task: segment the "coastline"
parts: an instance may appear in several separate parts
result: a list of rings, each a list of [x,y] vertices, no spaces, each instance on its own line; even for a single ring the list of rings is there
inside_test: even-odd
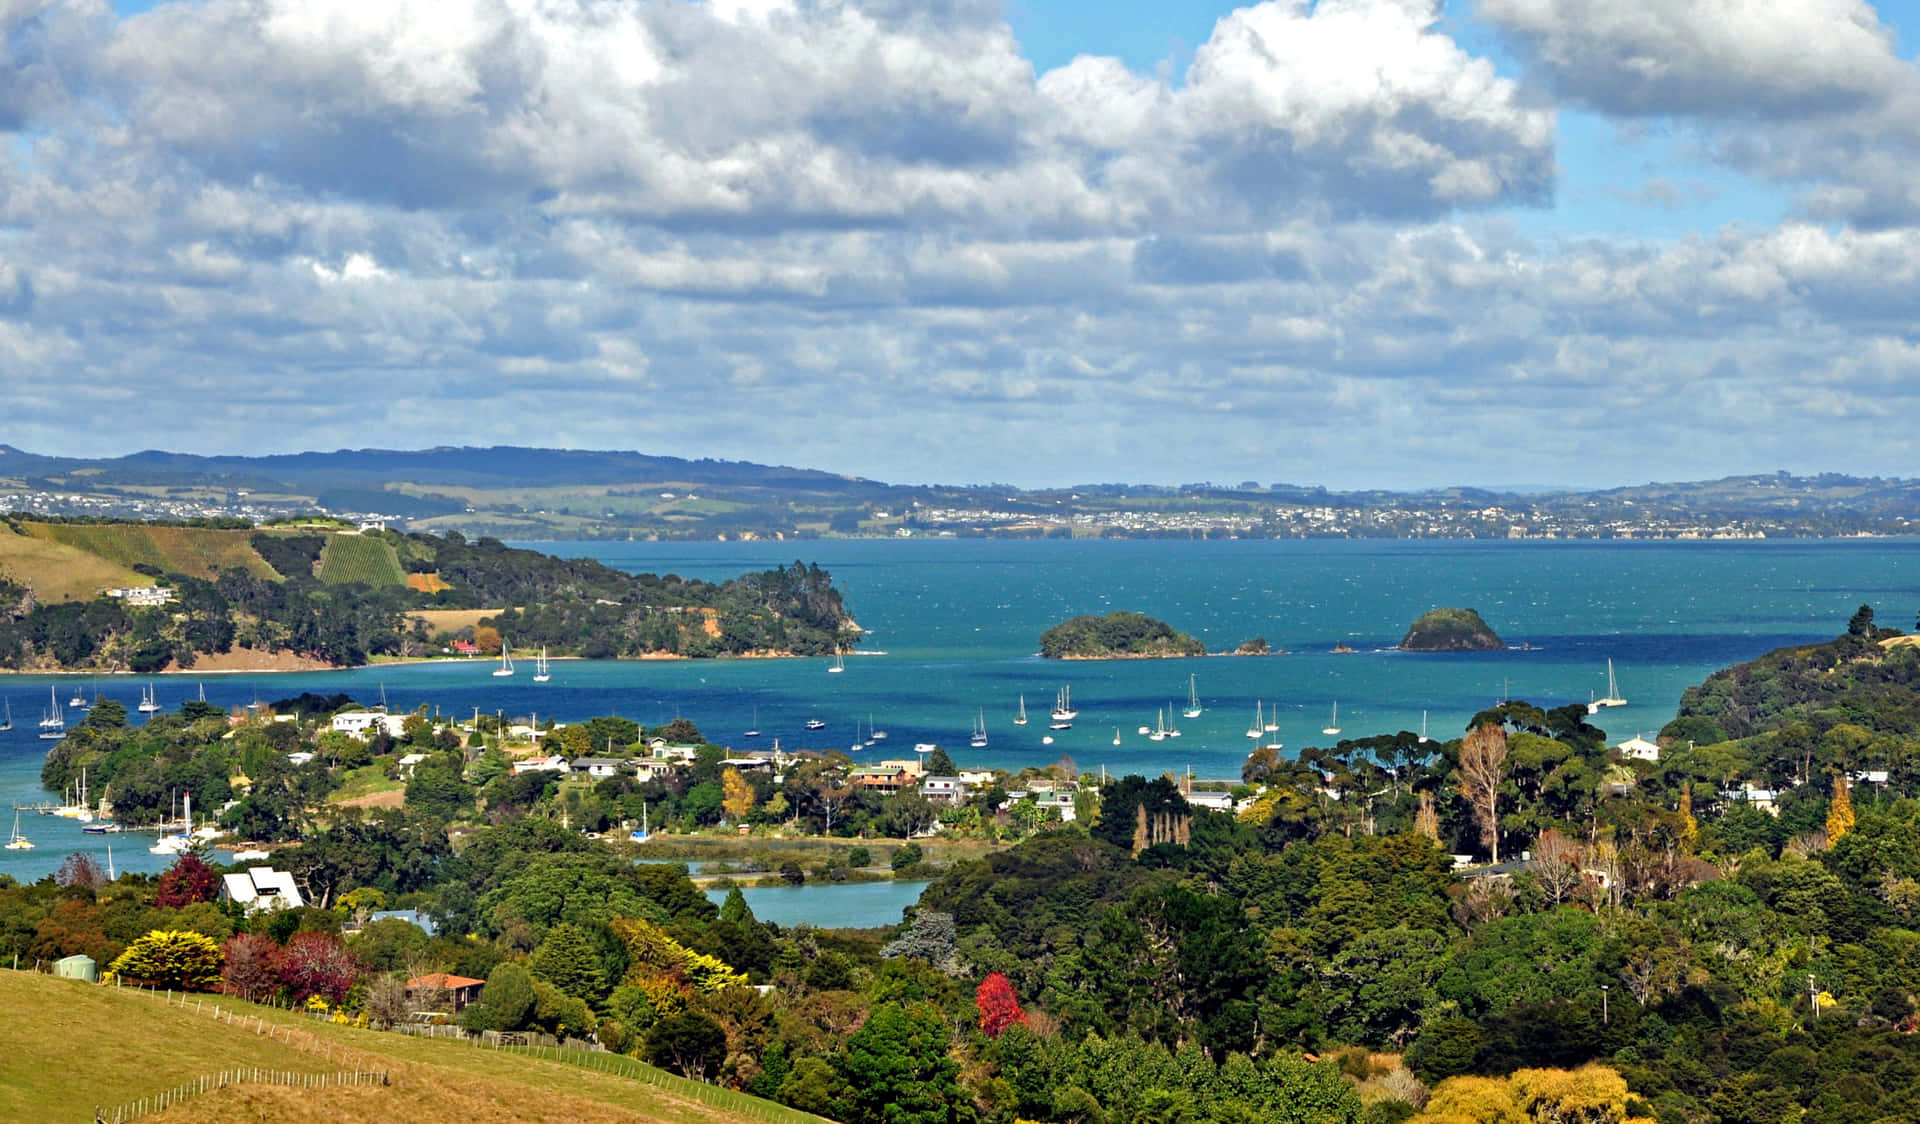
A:
[[[182,668],[172,664],[156,672],[138,673],[123,669],[28,669],[0,668],[0,676],[63,677],[92,678],[107,676],[124,677],[174,677],[345,672],[381,667],[441,664],[471,664],[485,667],[495,662],[492,657],[444,656],[388,658],[357,665],[333,665],[284,650],[254,659],[231,660],[232,653],[200,656],[194,666]],[[616,657],[606,662],[717,661],[800,659],[822,659],[785,651],[756,651],[699,658],[676,653],[649,653],[641,655]],[[581,656],[549,656],[549,662],[596,662]]]

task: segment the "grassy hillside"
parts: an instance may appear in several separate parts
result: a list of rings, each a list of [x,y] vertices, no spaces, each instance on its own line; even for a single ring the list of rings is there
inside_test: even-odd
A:
[[[228,567],[239,566],[261,577],[277,576],[248,542],[251,531],[131,523],[93,524],[25,523],[24,527],[37,538],[78,548],[113,565],[128,568],[142,564],[209,580]]]
[[[378,586],[405,586],[407,582],[393,546],[382,538],[347,534],[329,535],[322,554],[319,579],[326,584],[342,584],[356,582]]]
[[[31,586],[37,598],[44,602],[87,600],[99,596],[103,589],[153,585],[153,580],[77,547],[28,534],[15,533],[8,527],[0,526],[0,572]]]
[[[391,1085],[319,1089],[245,1085],[197,1096],[170,1111],[142,1119],[192,1121],[403,1119],[414,1121],[657,1121],[663,1124],[718,1124],[795,1115],[765,1102],[751,1102],[769,1114],[743,1115],[700,1102],[683,1082],[668,1077],[666,1089],[616,1073],[436,1040],[334,1026],[221,998],[221,1006],[243,1013],[249,1025],[233,1025],[158,998],[24,972],[0,971],[0,1005],[13,1029],[8,1050],[0,1052],[0,1120],[86,1119],[95,1106],[107,1109],[162,1092],[204,1075],[239,1066],[309,1073],[388,1069]],[[639,1073],[657,1074],[631,1061],[597,1060]],[[258,1015],[270,1032],[260,1035],[250,1023]]]

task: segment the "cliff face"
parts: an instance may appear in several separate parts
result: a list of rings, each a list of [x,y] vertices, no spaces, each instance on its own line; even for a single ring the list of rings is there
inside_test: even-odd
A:
[[[1507,646],[1472,608],[1442,608],[1429,611],[1414,622],[1400,643],[1401,650],[1431,652],[1504,650]]]

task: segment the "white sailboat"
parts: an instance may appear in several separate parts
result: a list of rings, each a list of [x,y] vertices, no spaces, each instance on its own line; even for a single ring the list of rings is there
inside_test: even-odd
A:
[[[984,720],[984,711],[982,710],[978,713],[975,727],[968,742],[972,748],[984,748],[988,746],[989,742]]]
[[[1056,704],[1050,716],[1055,720],[1069,722],[1078,715],[1077,710],[1073,709],[1070,696],[1070,686],[1061,688],[1057,696]]]
[[[1163,707],[1157,714],[1155,727],[1147,735],[1150,741],[1157,742],[1164,741],[1167,736],[1165,725],[1165,711]]]
[[[1114,733],[1112,744],[1118,746],[1122,744],[1120,730],[1116,726]]]
[[[175,835],[163,835],[148,851],[153,854],[166,855],[179,855],[194,849],[193,844],[191,808],[191,793],[187,792],[183,799],[183,832]]]
[[[137,708],[140,713],[147,714],[158,712],[161,708],[157,701],[157,696],[153,684],[149,683],[142,690],[141,700]]]
[[[515,672],[510,653],[510,643],[503,638],[501,656],[501,666],[492,672],[493,677],[511,677]]]
[[[4,700],[4,719],[0,721],[0,732],[9,731],[13,728],[13,722],[11,714],[10,700]]]
[[[543,645],[537,657],[533,681],[537,683],[543,683],[550,681],[550,673],[546,647]]]
[[[888,736],[886,731],[882,731],[875,728],[873,721],[871,711],[868,720],[868,744],[870,745],[876,742],[885,740]]]
[[[1197,697],[1197,683],[1194,675],[1190,674],[1190,693],[1189,704],[1182,712],[1182,716],[1188,718],[1195,718],[1201,716],[1203,711]]]
[[[1597,714],[1600,708],[1616,707],[1628,705],[1628,700],[1621,696],[1618,688],[1612,659],[1607,659],[1608,685],[1607,695],[1588,704],[1588,714]]]
[[[88,705],[83,692],[80,686],[76,684],[76,687],[68,702],[68,706],[77,709],[87,709]]]
[[[1428,731],[1428,712],[1423,710],[1422,724],[1418,740],[1419,744],[1426,744],[1429,742]]]
[[[1323,728],[1322,733],[1326,735],[1338,735],[1341,731],[1338,718],[1338,705],[1336,700],[1332,707],[1332,716],[1328,727]]]
[[[1176,708],[1171,702],[1166,710],[1168,717],[1165,732],[1166,736],[1170,738],[1177,738],[1181,736],[1181,732],[1173,722],[1173,715]]]
[[[744,732],[743,736],[748,737],[759,737],[761,732],[758,727],[757,708],[756,704],[753,709],[753,723],[752,727]]]
[[[845,668],[843,656],[840,653],[836,652],[833,665],[826,670],[830,673],[840,673],[844,672]]]
[[[44,740],[58,740],[64,738],[65,725],[64,714],[58,702],[54,689],[50,685],[50,708],[44,715],[39,724],[41,732],[38,736]]]
[[[12,850],[28,850],[34,848],[34,844],[21,833],[19,825],[19,813],[16,809],[16,815],[10,840],[5,844],[5,849]]]
[[[1276,702],[1275,707],[1269,712],[1266,720],[1262,728],[1264,732],[1273,732],[1278,730],[1278,706]]]
[[[1029,723],[1024,704],[1024,694],[1020,696],[1017,714],[1013,721],[1016,726],[1023,726]]]
[[[1263,704],[1261,700],[1256,700],[1256,717],[1244,735],[1250,739],[1259,739],[1265,730],[1263,715]]]

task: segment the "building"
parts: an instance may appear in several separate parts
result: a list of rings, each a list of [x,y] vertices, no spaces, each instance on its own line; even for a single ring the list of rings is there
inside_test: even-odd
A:
[[[333,731],[364,739],[371,737],[375,728],[384,729],[389,736],[396,738],[403,737],[404,716],[371,711],[352,711],[333,715],[329,725]]]
[[[921,795],[933,803],[958,804],[964,800],[969,790],[968,784],[958,776],[936,776],[930,775],[923,778],[920,788]]]
[[[400,774],[411,779],[415,767],[428,759],[426,753],[408,753],[397,760],[397,769]]]
[[[570,772],[577,777],[608,778],[618,775],[621,770],[621,762],[608,758],[579,758],[570,763]]]
[[[152,607],[164,605],[174,599],[175,593],[174,589],[163,587],[108,588],[105,592],[108,597],[123,600],[130,605],[138,607]]]
[[[479,999],[485,981],[446,973],[435,973],[407,980],[407,994],[413,1009],[457,1012]]]
[[[292,874],[268,867],[254,866],[241,873],[223,875],[221,898],[241,903],[246,913],[301,908],[306,904]]]
[[[1659,745],[1637,735],[1635,737],[1621,743],[1615,747],[1623,759],[1633,759],[1654,762],[1659,760],[1661,751]]]
[[[512,770],[515,776],[535,772],[567,773],[570,767],[567,759],[559,755],[535,756],[513,761]]]
[[[1190,806],[1218,812],[1232,813],[1235,809],[1235,803],[1231,794],[1226,792],[1199,791],[1186,794],[1185,799]]]

